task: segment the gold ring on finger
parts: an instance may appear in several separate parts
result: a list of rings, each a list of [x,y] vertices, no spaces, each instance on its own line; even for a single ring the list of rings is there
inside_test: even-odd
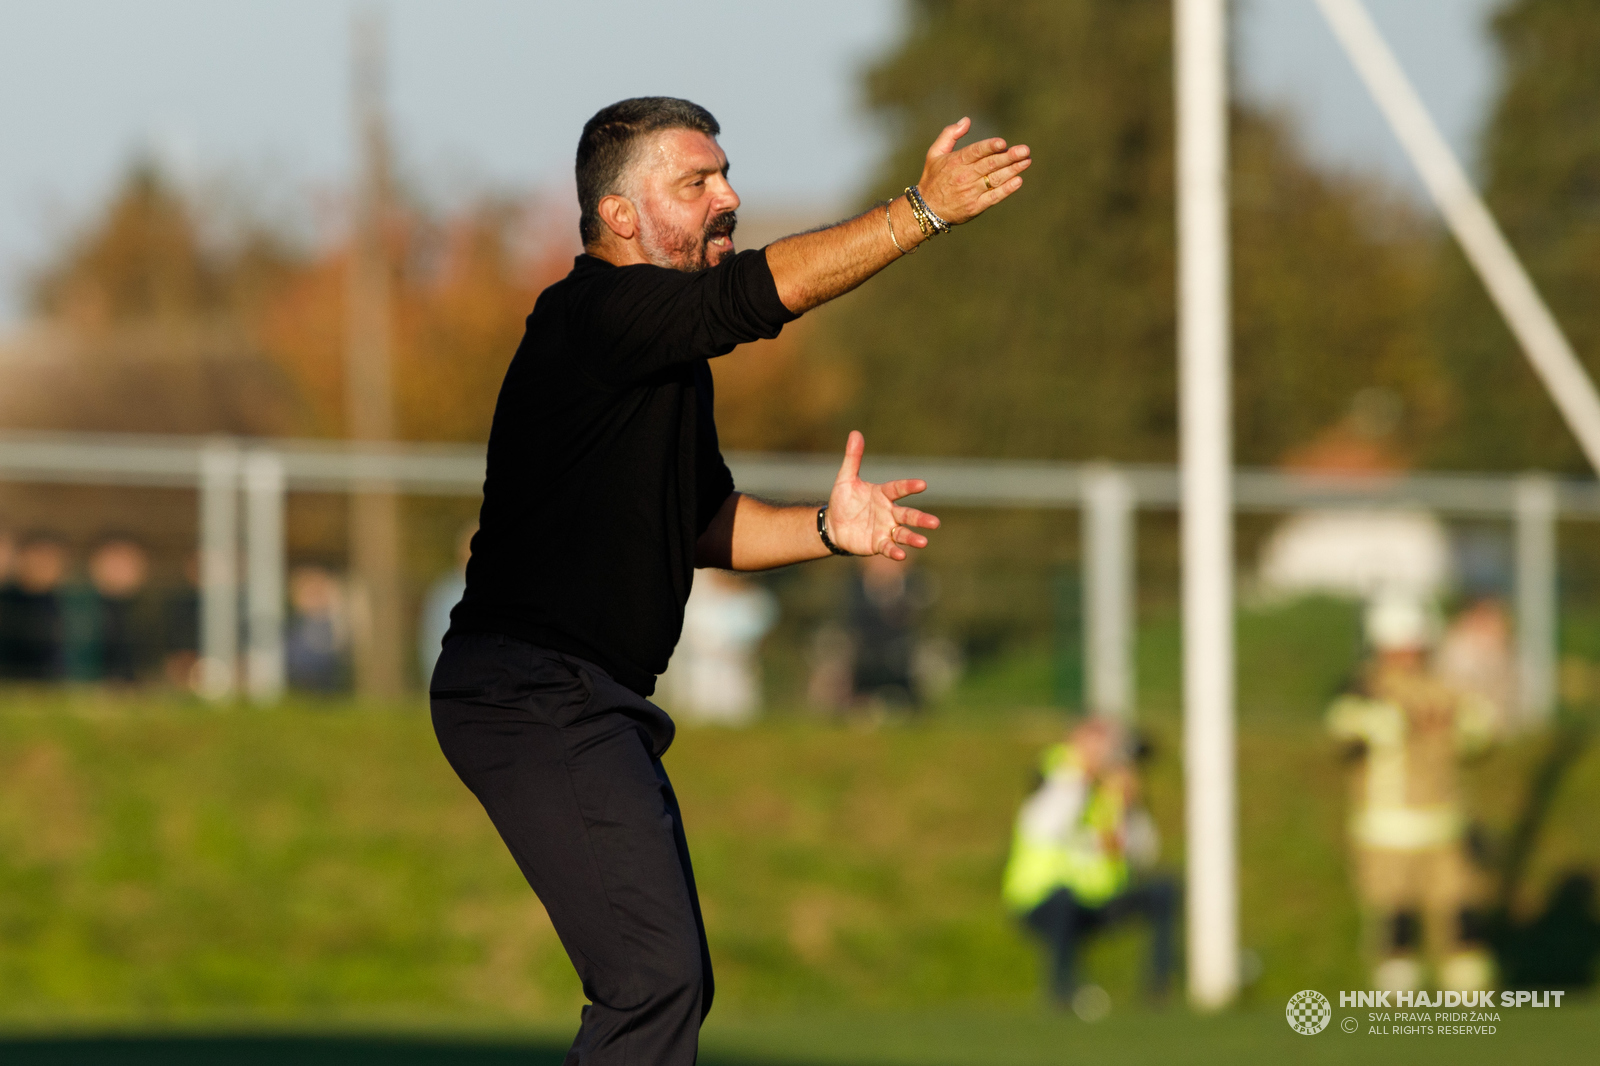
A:
[[[983,176],[983,183],[985,186],[986,190],[992,190],[993,187],[991,183],[988,175]]]

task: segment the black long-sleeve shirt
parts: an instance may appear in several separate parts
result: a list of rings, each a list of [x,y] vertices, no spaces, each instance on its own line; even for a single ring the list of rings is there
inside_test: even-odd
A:
[[[698,538],[735,487],[716,440],[709,358],[729,353],[738,343],[775,336],[794,316],[780,300],[763,250],[738,253],[707,270],[689,273],[648,265],[618,267],[586,254],[577,257],[572,273],[540,294],[498,397],[490,438],[480,529],[473,539],[465,596],[453,611],[450,633],[497,632],[590,660],[640,695],[650,695],[680,635]]]

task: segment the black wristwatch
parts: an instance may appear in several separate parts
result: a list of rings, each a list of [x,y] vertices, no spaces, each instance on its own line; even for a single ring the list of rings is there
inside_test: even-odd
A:
[[[823,504],[817,512],[817,531],[823,544],[832,555],[839,556],[851,556],[855,554],[836,546],[828,535],[826,524],[826,516],[828,509],[828,504]]]

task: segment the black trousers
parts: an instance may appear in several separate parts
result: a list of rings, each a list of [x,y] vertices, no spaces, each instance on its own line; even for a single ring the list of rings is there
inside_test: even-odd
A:
[[[565,1062],[570,1066],[690,1066],[696,1059],[699,1027],[712,1002],[713,982],[703,923],[678,804],[660,759],[675,735],[671,717],[588,662],[507,637],[467,634],[448,640],[437,663],[430,687],[434,729],[447,760],[482,804],[544,907],[582,981],[587,1000],[579,1032]]]
[[[1085,906],[1068,888],[1058,889],[1025,916],[1026,925],[1043,941],[1050,954],[1050,993],[1057,1002],[1068,1003],[1077,987],[1076,960],[1083,941],[1094,931],[1140,915],[1150,922],[1152,935],[1146,979],[1150,993],[1157,996],[1166,994],[1174,963],[1174,928],[1178,895],[1176,885],[1168,878],[1153,878],[1136,884],[1096,907]]]

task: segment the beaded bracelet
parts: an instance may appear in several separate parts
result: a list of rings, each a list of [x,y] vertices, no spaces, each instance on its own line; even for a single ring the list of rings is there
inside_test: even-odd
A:
[[[953,227],[947,222],[935,213],[927,204],[921,194],[919,186],[913,185],[907,189],[908,200],[912,202],[915,211],[919,212],[919,222],[925,218],[934,235],[946,233]]]
[[[919,228],[925,239],[937,235],[937,231],[933,227],[927,214],[920,205],[919,197],[914,193],[914,187],[907,187],[904,192],[908,205]]]

